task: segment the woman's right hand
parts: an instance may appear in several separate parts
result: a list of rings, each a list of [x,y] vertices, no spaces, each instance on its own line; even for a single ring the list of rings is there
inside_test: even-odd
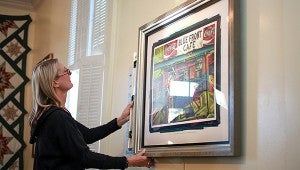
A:
[[[154,166],[154,160],[151,158],[146,157],[148,156],[144,156],[145,152],[145,149],[142,150],[142,151],[128,158],[127,157],[128,163],[128,167],[146,167],[151,168],[149,167]]]
[[[117,118],[117,123],[119,127],[123,127],[121,126],[123,125],[127,122],[129,121],[130,117],[130,109],[132,109],[134,104],[132,101],[131,103],[129,103],[125,109],[123,111],[120,117]]]

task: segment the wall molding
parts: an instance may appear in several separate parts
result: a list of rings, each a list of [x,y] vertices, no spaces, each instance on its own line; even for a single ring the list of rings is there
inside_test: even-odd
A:
[[[0,6],[5,6],[14,8],[23,9],[30,10],[34,9],[35,5],[36,7],[37,5],[41,0],[8,0],[10,1],[6,0],[0,0]]]

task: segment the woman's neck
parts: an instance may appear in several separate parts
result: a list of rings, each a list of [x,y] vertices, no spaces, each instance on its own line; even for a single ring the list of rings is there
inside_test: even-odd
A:
[[[56,93],[60,101],[60,105],[61,107],[65,107],[66,100],[67,96],[67,92],[62,92],[60,91]]]

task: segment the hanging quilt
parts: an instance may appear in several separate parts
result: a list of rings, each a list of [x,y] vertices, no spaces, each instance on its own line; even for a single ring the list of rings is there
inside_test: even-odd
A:
[[[26,58],[30,49],[27,44],[28,28],[31,21],[30,16],[9,16],[0,14],[0,87],[0,169],[10,169],[16,170],[18,169],[23,170],[23,152],[25,147],[24,136],[24,116],[27,112],[24,108],[24,98],[25,84],[28,83],[29,79],[26,75]]]

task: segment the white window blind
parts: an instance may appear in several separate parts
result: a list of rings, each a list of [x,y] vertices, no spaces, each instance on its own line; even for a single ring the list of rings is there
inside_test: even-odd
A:
[[[92,37],[92,55],[94,55],[103,54],[104,44],[105,27],[106,23],[107,13],[106,6],[107,8],[106,0],[97,0],[100,1],[96,3],[94,11],[94,16],[93,29],[94,29]]]
[[[99,62],[98,57],[101,57],[99,56],[92,56],[81,62],[80,71],[79,89],[78,102],[77,120],[89,127],[95,127],[100,125],[101,119],[102,102],[103,84],[103,67]]]
[[[74,95],[74,89],[71,95],[68,95],[67,103],[77,103],[76,105],[67,105],[68,109],[77,111],[75,118],[81,123],[90,128],[99,126],[101,122],[102,108],[103,87],[104,69],[103,71],[104,63],[104,54],[105,30],[107,10],[106,0],[72,0],[71,7],[70,27],[69,48],[68,65],[71,70],[77,70],[79,74],[76,79],[80,79],[72,83],[78,82],[78,85],[74,85],[73,87],[77,88],[78,95]],[[99,142],[89,145],[90,149],[96,151],[100,151]],[[77,98],[75,102],[73,98]],[[76,107],[76,110],[71,108]]]
[[[68,65],[72,66],[79,60],[83,57],[95,55],[99,55],[103,54],[104,45],[105,37],[105,29],[107,18],[107,0],[72,0],[71,16],[69,47]]]

